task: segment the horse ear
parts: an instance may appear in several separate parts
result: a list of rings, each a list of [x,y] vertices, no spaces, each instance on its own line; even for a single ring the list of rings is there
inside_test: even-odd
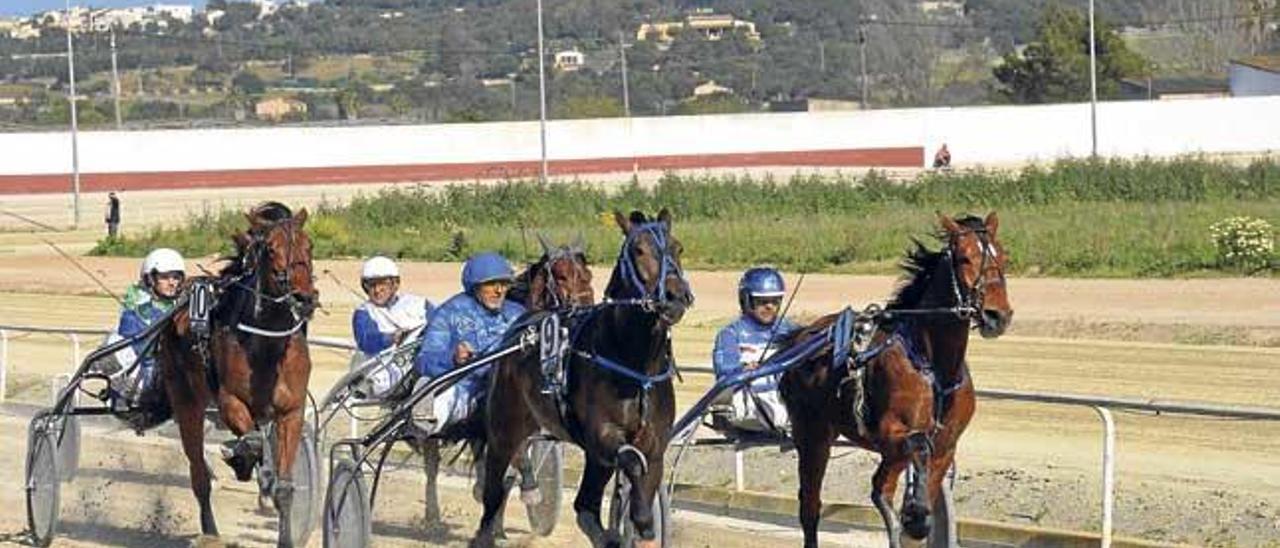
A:
[[[538,241],[541,246],[544,255],[548,255],[551,253],[552,247],[548,242],[545,237],[540,231],[536,235]]]
[[[304,206],[298,213],[294,215],[297,225],[300,228],[305,225],[305,223],[308,217],[308,211]]]
[[[632,224],[641,224],[645,223],[649,220],[644,213],[634,209],[630,215],[630,220]]]
[[[252,210],[244,214],[244,215],[251,228],[256,227],[260,219],[255,215]]]
[[[996,211],[991,211],[986,218],[984,223],[987,228],[988,233],[994,238],[997,234],[999,226],[999,220]]]
[[[232,236],[233,241],[235,244],[238,250],[243,251],[250,245],[251,241],[250,237],[245,233],[237,233]]]
[[[961,228],[953,219],[939,211],[935,211],[939,221],[940,226],[949,234],[954,235],[961,232]]]
[[[658,214],[657,219],[664,224],[670,229],[672,225],[672,215],[668,209],[664,207]]]
[[[614,210],[614,218],[617,225],[621,230],[624,236],[630,234],[631,228],[631,221],[619,211]]]

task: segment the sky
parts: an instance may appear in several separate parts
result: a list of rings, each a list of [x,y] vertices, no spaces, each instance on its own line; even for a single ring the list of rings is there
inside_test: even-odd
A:
[[[65,0],[0,0],[0,16],[28,15],[65,7]],[[203,7],[205,0],[72,0],[72,5],[91,6],[96,8],[103,7],[123,7],[151,5],[156,3],[167,4],[187,4],[194,5],[198,10]]]

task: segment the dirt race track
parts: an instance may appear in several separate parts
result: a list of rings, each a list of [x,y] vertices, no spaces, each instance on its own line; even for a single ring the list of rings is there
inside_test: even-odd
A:
[[[1280,285],[1275,279],[1145,281],[1012,279],[1009,290],[1016,312],[1012,333],[995,341],[973,340],[969,359],[979,388],[1001,388],[1274,406],[1280,385]],[[1118,441],[1116,525],[1118,534],[1167,542],[1229,546],[1280,546],[1280,423],[1117,413]],[[1100,517],[1100,424],[1090,409],[985,400],[961,445],[956,492],[960,516],[1058,528],[1097,530]],[[70,545],[188,542],[194,530],[193,509],[179,452],[173,440],[145,439],[163,448],[125,452],[87,442],[84,460],[89,466],[129,469],[129,474],[107,473],[77,481],[113,481],[105,499],[78,499],[91,483],[64,490],[64,512],[83,523],[113,500],[136,501],[162,508],[158,529],[143,519],[106,517],[101,530],[81,528]],[[115,317],[115,304],[61,259],[44,255],[0,260],[0,323],[108,327]],[[706,364],[714,331],[734,313],[733,273],[692,273],[698,304],[674,334],[680,363]],[[70,370],[70,350],[65,338],[14,334],[8,347],[10,400],[47,402],[50,376]],[[795,304],[798,318],[884,298],[894,285],[889,277],[808,276]],[[0,452],[6,508],[0,532],[13,541],[23,528],[18,486],[24,422],[4,417],[0,434],[10,448]],[[747,455],[747,489],[789,495],[795,492],[795,454],[757,448]],[[841,452],[828,475],[825,499],[866,503],[872,460],[867,454]],[[226,509],[225,523],[250,524],[225,540],[252,545],[268,537],[270,517],[251,515],[252,494],[238,486],[224,486],[215,497]],[[458,264],[409,264],[404,268],[405,288],[438,301],[456,290]],[[681,481],[732,486],[732,455],[726,451],[699,450],[681,468]],[[321,291],[328,315],[319,315],[313,329],[317,335],[346,337],[353,297],[322,275]],[[680,545],[733,546],[777,537],[782,544],[796,544],[794,533],[744,534],[742,526],[711,523],[703,536],[686,538]],[[421,496],[407,486],[403,496],[390,494],[377,513],[383,531],[411,530]],[[112,288],[123,287],[136,271],[135,260],[87,259],[84,263]],[[345,355],[317,348],[313,391],[324,391],[345,366]],[[462,495],[447,507],[457,516],[449,540],[465,539],[475,524],[475,504]],[[686,375],[676,397],[685,406],[702,394],[711,381],[706,375]],[[321,261],[316,266],[348,281],[356,278],[357,263]],[[507,523],[517,527],[524,519],[514,515]]]

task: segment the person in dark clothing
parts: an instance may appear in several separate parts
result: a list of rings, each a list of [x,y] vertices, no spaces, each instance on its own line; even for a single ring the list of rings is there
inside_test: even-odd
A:
[[[934,156],[933,168],[938,169],[949,169],[951,164],[951,155],[946,144],[944,143]]]
[[[114,192],[110,192],[108,196],[107,213],[105,219],[107,225],[108,237],[113,239],[117,237],[119,233],[119,225],[121,220],[120,211],[120,200]]]

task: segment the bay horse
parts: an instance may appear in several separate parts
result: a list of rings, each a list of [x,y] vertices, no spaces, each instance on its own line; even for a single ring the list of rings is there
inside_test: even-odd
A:
[[[487,448],[485,453],[484,514],[471,546],[492,546],[501,529],[500,519],[507,496],[502,476],[527,439],[541,429],[557,440],[575,443],[585,451],[584,468],[574,506],[578,525],[595,546],[617,546],[617,532],[604,530],[600,516],[604,488],[619,468],[630,483],[631,519],[644,547],[657,545],[652,507],[662,478],[663,458],[675,412],[669,332],[693,302],[693,295],[679,262],[683,247],[671,233],[672,216],[665,208],[653,219],[636,210],[627,217],[615,211],[615,220],[625,238],[605,293],[606,302],[567,314],[569,336],[563,362],[565,385],[548,393],[540,349],[529,349],[498,361],[492,373],[486,416]]]
[[[213,536],[219,535],[210,501],[210,475],[203,448],[205,414],[210,402],[216,402],[220,419],[239,439],[236,452],[227,460],[239,481],[248,481],[262,453],[260,435],[256,447],[246,435],[273,421],[278,445],[273,452],[275,477],[272,498],[279,516],[278,546],[291,546],[299,532],[291,532],[292,469],[301,437],[311,364],[305,328],[318,303],[318,293],[314,285],[311,240],[303,229],[309,213],[304,209],[295,214],[283,204],[267,201],[246,214],[250,229],[232,236],[238,252],[216,277],[200,277],[189,280],[184,289],[188,299],[198,299],[196,286],[203,283],[214,296],[206,325],[185,306],[175,314],[173,323],[160,334],[158,350],[165,385],[189,465],[192,488],[200,508],[201,534]]]
[[[543,251],[539,259],[529,264],[518,276],[505,298],[524,305],[528,311],[546,311],[590,306],[595,303],[595,295],[584,243],[578,238],[572,244],[553,246],[539,233],[538,239]],[[442,523],[437,493],[437,479],[440,462],[440,439],[430,438],[418,442],[418,449],[423,455],[427,480],[426,491],[426,521],[429,526]],[[474,440],[485,436],[483,420],[478,416],[475,421],[466,421],[456,430],[445,435],[464,440]],[[516,467],[521,471],[523,492],[536,492],[536,479],[522,458]],[[474,442],[472,446],[472,455],[478,464],[483,457],[484,442]]]
[[[941,230],[936,236],[946,243],[941,251],[932,251],[917,240],[904,262],[905,280],[882,312],[874,315],[875,329],[867,349],[853,357],[833,343],[781,377],[780,390],[793,422],[793,436],[799,459],[799,515],[806,547],[816,547],[821,505],[821,489],[833,442],[839,435],[882,456],[872,479],[871,499],[884,521],[891,547],[899,547],[902,530],[916,540],[927,538],[934,524],[930,513],[939,506],[944,476],[954,461],[957,444],[975,412],[975,390],[965,357],[971,323],[985,339],[1002,335],[1013,318],[1004,275],[1007,257],[998,239],[999,218],[993,211],[985,220],[971,216],[956,220],[938,213]],[[803,341],[837,322],[836,315],[823,317],[792,335],[784,347]],[[909,465],[913,472],[902,507],[901,526],[891,505],[899,477]]]

